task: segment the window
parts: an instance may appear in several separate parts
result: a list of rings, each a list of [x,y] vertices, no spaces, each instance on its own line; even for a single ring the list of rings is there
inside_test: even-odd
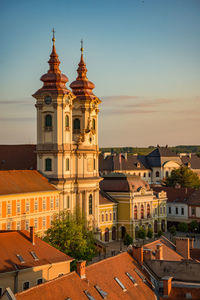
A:
[[[155,215],[157,215],[158,211],[157,206],[155,209]]]
[[[112,221],[112,213],[110,211],[110,221]]]
[[[16,226],[17,230],[20,230],[21,228],[21,222],[19,221],[17,221],[17,225]]]
[[[102,222],[104,222],[104,214],[102,212]]]
[[[11,204],[7,204],[7,213],[8,215],[11,214]]]
[[[171,207],[168,208],[168,213],[171,214]]]
[[[165,214],[165,205],[163,208],[163,214]]]
[[[181,211],[181,215],[184,215],[184,208],[182,206]]]
[[[50,208],[53,209],[54,205],[54,199],[52,197],[50,203]]]
[[[160,175],[159,171],[156,171],[156,177],[159,177]]]
[[[48,128],[49,130],[52,126],[52,116],[48,114],[48,115],[45,116],[45,124],[46,130]]]
[[[116,219],[116,214],[117,213],[113,212],[113,218],[114,222]]]
[[[38,228],[38,219],[36,217],[34,220],[34,227],[37,228]]]
[[[69,158],[67,158],[66,161],[66,171],[69,171]]]
[[[146,173],[144,173],[143,175],[144,179],[146,177]]]
[[[25,290],[29,289],[30,284],[29,284],[28,280],[27,282],[24,282],[23,285],[23,290]]]
[[[167,179],[169,177],[169,173],[170,172],[166,171],[166,175],[165,175]]]
[[[97,285],[94,286],[99,293],[103,299],[106,299],[108,295],[105,291],[104,291]]]
[[[196,214],[196,210],[197,209],[193,208],[191,210],[192,215],[195,216]]]
[[[70,199],[69,195],[67,195],[64,200],[64,209],[69,209],[70,205]]]
[[[80,133],[80,119],[76,118],[77,119],[74,119],[73,125],[73,129],[74,133]]]
[[[46,227],[46,217],[43,217],[42,220],[42,226],[45,227]]]
[[[92,124],[92,129],[95,130],[96,128],[95,119],[93,119]]]
[[[29,220],[26,220],[25,225],[25,229],[28,230],[29,230]]]
[[[151,205],[147,204],[147,217],[150,218],[150,206]]]
[[[34,210],[37,211],[38,209],[38,200],[35,200],[34,203]]]
[[[151,173],[149,171],[149,179],[151,177]]]
[[[35,261],[36,260],[37,261],[38,259],[39,261],[39,259],[35,252],[33,251],[31,251],[31,254]]]
[[[20,213],[20,210],[21,206],[20,208],[20,202],[17,202],[17,213]]]
[[[115,280],[119,285],[122,289],[124,291],[126,291],[126,288],[125,287],[117,277],[114,278]]]
[[[46,158],[48,159],[45,159],[45,171],[52,171],[52,160],[50,158]]]
[[[93,163],[93,167],[95,171],[96,169],[96,160],[94,158]]]
[[[56,198],[56,208],[60,207],[59,206],[59,198]]]
[[[69,129],[69,116],[67,114],[65,117],[65,128],[68,129]]]
[[[9,221],[7,224],[7,230],[11,230],[11,223]]]
[[[136,281],[127,271],[126,274],[133,283],[135,287],[137,285]]]
[[[39,279],[37,279],[37,285],[42,284],[43,283],[43,279],[41,278]]]
[[[46,199],[43,199],[43,205],[42,206],[44,211],[46,208]]]
[[[29,212],[30,206],[29,200],[27,200],[26,203],[26,212]]]
[[[162,214],[162,207],[160,207],[160,214]]]
[[[176,207],[176,214],[178,214],[178,207]]]
[[[106,211],[106,221],[108,221],[108,215]]]
[[[90,193],[89,200],[89,214],[91,215],[93,210],[93,206],[92,208],[93,205],[92,204],[92,196]]]
[[[137,220],[137,206],[135,204],[134,209],[134,219]]]
[[[141,205],[141,219],[145,218],[144,217],[144,207],[145,206]]]
[[[22,263],[24,263],[25,262],[23,258],[20,254],[15,255],[17,256],[18,260]]]

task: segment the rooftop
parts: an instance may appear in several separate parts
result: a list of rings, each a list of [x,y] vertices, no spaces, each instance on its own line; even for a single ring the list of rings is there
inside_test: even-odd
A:
[[[37,171],[35,170],[10,170],[8,171],[0,171],[0,195],[5,195],[23,193],[37,192],[48,191],[56,191],[56,188],[48,182],[48,180]]]
[[[99,205],[110,204],[117,204],[117,201],[110,196],[110,195],[105,192],[101,190],[100,189],[99,196]]]
[[[167,194],[168,202],[174,202],[179,203],[177,202],[183,203],[187,203],[188,200],[192,194],[193,192],[194,194],[195,189],[189,188],[183,188],[165,187],[158,187],[152,186],[152,188],[155,192],[160,193],[158,192],[165,191]]]

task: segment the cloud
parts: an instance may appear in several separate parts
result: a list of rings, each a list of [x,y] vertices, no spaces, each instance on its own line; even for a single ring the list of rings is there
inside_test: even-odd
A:
[[[171,99],[159,98],[158,99],[145,101],[143,102],[133,104],[129,104],[126,106],[131,107],[144,107],[142,108],[149,107],[153,107],[163,104],[167,104],[172,102],[172,100]]]
[[[142,97],[138,96],[136,96],[132,95],[134,96],[126,95],[123,95],[119,96],[104,96],[100,97],[100,99],[111,102],[112,101],[118,101],[116,102],[120,101],[123,101],[136,99],[140,99]]]
[[[103,112],[104,115],[115,115],[119,114],[122,115],[139,114],[145,114],[159,112],[155,110],[151,110],[135,109],[134,110],[128,109],[115,109],[117,108],[113,109],[105,110]]]

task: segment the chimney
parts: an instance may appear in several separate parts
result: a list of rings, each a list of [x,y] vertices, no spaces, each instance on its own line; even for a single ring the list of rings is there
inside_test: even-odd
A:
[[[35,233],[34,226],[30,226],[30,240],[33,245],[35,245]]]
[[[135,259],[140,263],[142,264],[143,262],[143,247],[141,246],[133,246],[133,249],[132,254]]]
[[[144,261],[147,260],[152,260],[152,249],[144,249],[143,257]]]
[[[80,260],[82,261],[78,261],[77,264],[77,272],[81,279],[86,278],[85,269],[86,261]]]
[[[157,244],[156,246],[157,250],[156,248],[156,253],[155,258],[159,260],[163,260],[163,245],[161,244]]]
[[[176,251],[182,255],[185,259],[190,259],[190,242],[189,238],[181,237],[177,237],[176,240]]]
[[[163,282],[163,296],[167,298],[168,298],[168,297],[170,294],[172,286],[172,282],[171,284],[173,277],[167,276],[166,276],[162,278]]]

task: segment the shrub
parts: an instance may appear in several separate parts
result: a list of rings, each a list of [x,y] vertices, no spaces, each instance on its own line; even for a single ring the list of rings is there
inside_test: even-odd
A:
[[[148,228],[147,235],[148,238],[152,238],[153,234],[153,230],[150,228]]]
[[[146,235],[146,232],[144,228],[142,227],[141,226],[138,232],[138,238],[145,239]]]
[[[131,243],[132,245],[133,239],[129,234],[128,234],[126,234],[124,238],[124,245],[129,246]]]
[[[188,225],[186,223],[182,222],[181,221],[178,225],[178,230],[181,232],[187,232],[188,230]]]

